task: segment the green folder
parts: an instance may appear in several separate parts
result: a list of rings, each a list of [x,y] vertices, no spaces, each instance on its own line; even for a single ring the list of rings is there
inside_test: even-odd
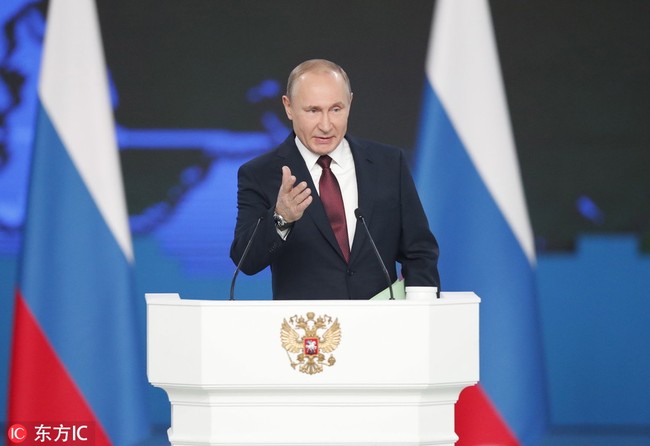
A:
[[[403,279],[399,279],[391,285],[393,291],[393,295],[395,300],[401,299],[405,299],[405,285]],[[383,290],[371,298],[375,300],[390,300],[390,292],[388,287]]]

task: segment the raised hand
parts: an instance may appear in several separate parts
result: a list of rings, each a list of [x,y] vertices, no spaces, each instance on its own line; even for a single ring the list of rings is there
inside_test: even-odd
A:
[[[287,166],[282,166],[282,182],[278,194],[275,211],[283,217],[287,222],[291,223],[300,219],[306,209],[311,203],[313,199],[311,195],[311,190],[307,187],[307,183],[303,181],[296,185],[296,177],[291,174],[291,169]]]

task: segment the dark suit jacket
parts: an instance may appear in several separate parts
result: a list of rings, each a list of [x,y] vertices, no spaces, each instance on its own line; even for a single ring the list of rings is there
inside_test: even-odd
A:
[[[231,258],[237,265],[259,217],[263,218],[241,270],[247,274],[255,274],[270,265],[272,271],[273,293],[274,299],[367,299],[387,287],[386,279],[362,223],[358,221],[351,249],[349,266],[344,260],[309,172],[295,144],[293,133],[279,147],[242,165],[238,173],[238,214],[234,240],[231,247]],[[374,240],[393,281],[397,278],[395,262],[400,262],[407,286],[440,286],[437,267],[438,245],[431,231],[401,149],[346,136],[354,158],[358,190],[358,202]],[[306,181],[312,191],[313,200],[301,219],[295,222],[285,242],[277,233],[273,219],[273,215],[282,176],[281,167],[286,164],[299,182]]]

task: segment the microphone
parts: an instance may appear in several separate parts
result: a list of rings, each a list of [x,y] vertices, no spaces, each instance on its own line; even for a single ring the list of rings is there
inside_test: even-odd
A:
[[[234,294],[235,284],[237,276],[245,259],[246,258],[253,240],[254,240],[260,224],[264,218],[264,214],[258,218],[255,226],[253,231],[249,239],[242,255],[236,267],[231,283],[229,299],[231,301],[235,301]]]
[[[394,300],[392,285],[388,271],[377,248],[375,243],[371,235],[361,210],[358,207],[354,212],[356,218],[362,222],[363,226],[370,241],[376,256],[380,264],[385,275],[389,290],[390,294],[390,300]]]

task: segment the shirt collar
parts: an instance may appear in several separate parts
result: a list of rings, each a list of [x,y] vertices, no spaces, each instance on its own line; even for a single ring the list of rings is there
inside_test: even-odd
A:
[[[348,142],[344,137],[337,147],[333,151],[328,154],[332,159],[334,163],[345,169],[347,166],[351,157],[351,150]],[[310,151],[300,140],[296,135],[295,139],[295,143],[309,170],[311,170],[316,164],[320,156]]]

